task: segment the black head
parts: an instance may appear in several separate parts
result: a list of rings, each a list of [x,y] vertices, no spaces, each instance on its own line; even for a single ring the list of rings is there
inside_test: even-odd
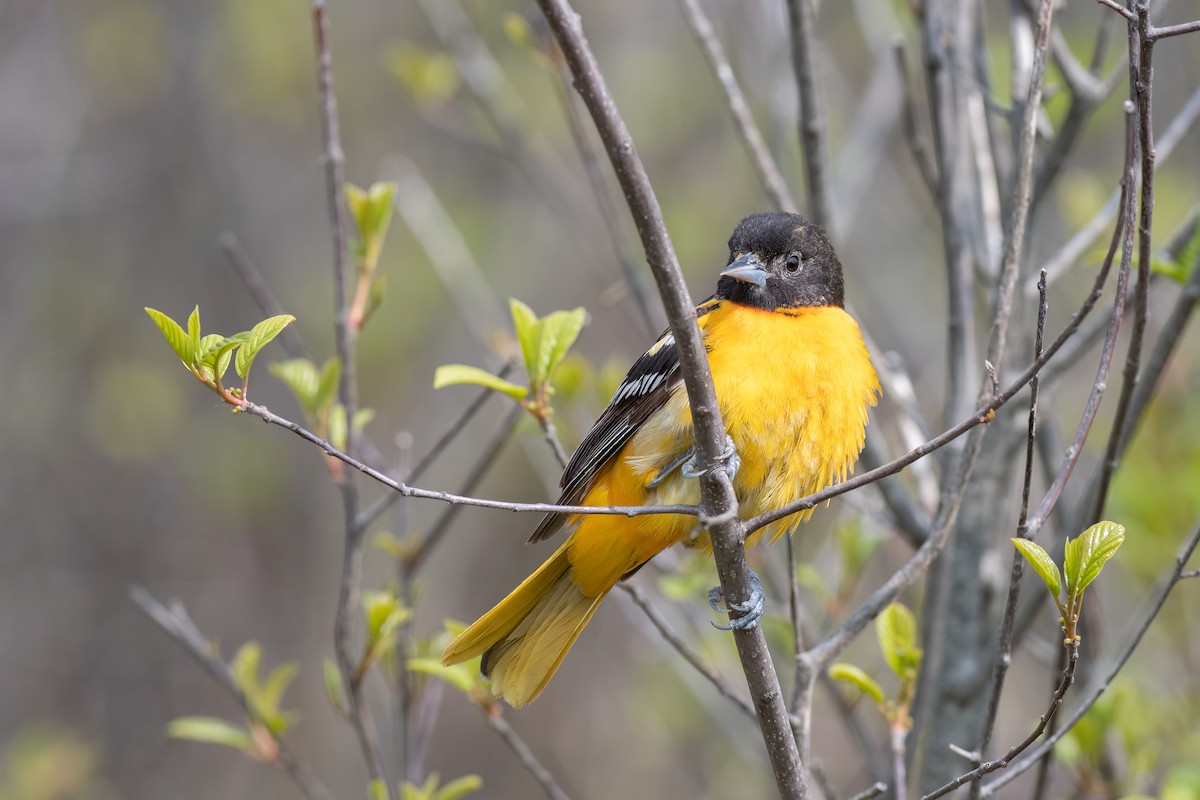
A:
[[[716,293],[719,298],[763,309],[830,306],[842,307],[844,303],[844,285],[841,265],[823,228],[796,214],[784,212],[765,212],[751,215],[739,222],[729,241],[730,255],[726,270],[722,272]]]

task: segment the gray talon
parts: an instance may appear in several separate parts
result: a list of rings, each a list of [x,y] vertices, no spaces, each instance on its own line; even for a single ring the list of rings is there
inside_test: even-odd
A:
[[[723,466],[727,474],[731,479],[735,476],[741,465],[741,459],[738,454],[732,438],[727,433],[726,438],[726,446],[718,461],[719,466]],[[698,470],[696,462],[696,454],[693,453],[680,467],[681,474],[687,478],[698,478],[705,474],[707,470]]]
[[[711,608],[719,613],[737,612],[743,615],[730,620],[728,624],[712,624],[719,630],[746,630],[756,628],[764,612],[766,598],[760,578],[752,570],[748,570],[751,587],[751,594],[745,603],[728,603],[726,608],[722,608],[720,604],[724,601],[723,589],[719,585],[711,589],[709,593],[709,603]]]

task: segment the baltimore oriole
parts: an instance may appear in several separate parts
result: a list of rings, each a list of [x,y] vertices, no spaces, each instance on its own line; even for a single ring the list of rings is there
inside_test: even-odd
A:
[[[730,256],[714,295],[696,307],[723,419],[737,456],[729,463],[743,516],[770,511],[846,477],[863,446],[868,407],[875,403],[880,387],[856,322],[845,312],[842,267],[823,229],[796,214],[777,212],[751,215],[738,224],[729,241]],[[566,526],[573,531],[557,551],[513,592],[456,638],[441,655],[447,666],[482,654],[482,672],[490,677],[493,692],[517,708],[538,697],[609,590],[676,542],[709,547],[707,532],[695,534],[695,519],[679,515],[579,516],[549,514],[532,534],[530,542],[544,540]],[[563,472],[560,505],[650,505],[700,502],[694,467],[691,416],[672,334],[667,332],[635,363]],[[775,541],[808,514],[797,514],[758,531]]]

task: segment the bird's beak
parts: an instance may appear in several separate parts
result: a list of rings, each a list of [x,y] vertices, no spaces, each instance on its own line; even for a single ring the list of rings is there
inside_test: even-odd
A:
[[[753,253],[741,256],[731,263],[727,269],[719,274],[723,277],[731,277],[738,281],[753,284],[760,287],[765,285],[767,274],[766,270]]]

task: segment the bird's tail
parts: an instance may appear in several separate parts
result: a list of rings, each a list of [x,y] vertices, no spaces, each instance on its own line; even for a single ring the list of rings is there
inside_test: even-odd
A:
[[[607,593],[607,588],[597,596],[586,596],[574,580],[568,552],[572,543],[569,538],[552,556],[503,600],[458,636],[442,654],[442,663],[449,666],[482,654],[481,672],[491,678],[492,691],[517,709],[535,699],[547,684]]]

